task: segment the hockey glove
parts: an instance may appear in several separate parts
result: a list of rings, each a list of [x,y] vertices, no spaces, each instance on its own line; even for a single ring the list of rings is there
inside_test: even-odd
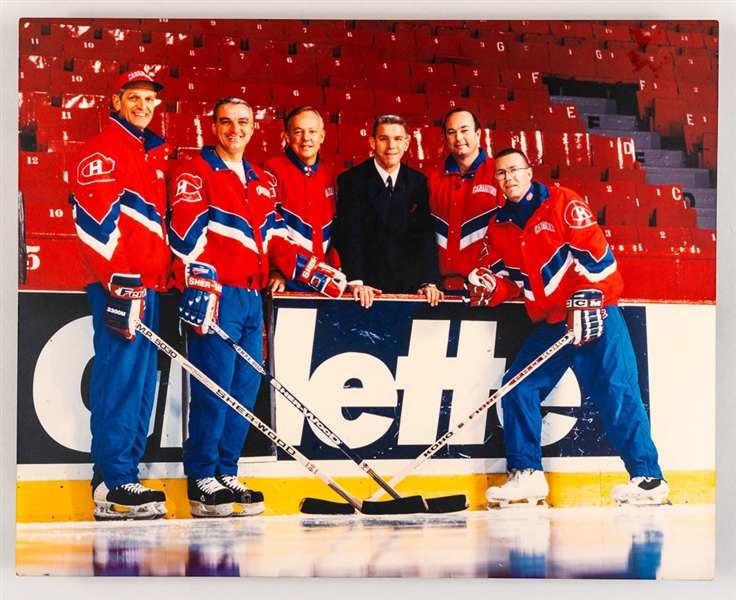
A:
[[[600,290],[587,289],[575,292],[567,302],[568,317],[567,322],[568,330],[572,330],[574,334],[573,342],[574,346],[580,346],[589,341],[600,337],[603,332],[603,320],[606,315],[603,306],[603,294]]]
[[[217,322],[219,298],[223,287],[218,283],[216,270],[213,266],[203,263],[192,262],[186,265],[185,274],[185,288],[179,308],[179,316],[181,320],[193,326],[197,333],[204,335],[208,333],[210,325]]]
[[[143,318],[145,307],[144,301],[146,294],[146,288],[142,285],[141,275],[125,274],[113,274],[108,286],[109,296],[103,319],[105,325],[119,332],[129,340],[135,339],[135,326],[137,321]]]
[[[480,267],[470,272],[464,285],[466,292],[463,297],[464,302],[469,302],[471,306],[485,306],[489,305],[497,286],[496,277],[490,270],[484,267]]]
[[[347,286],[347,279],[344,273],[325,263],[319,262],[315,256],[306,256],[301,254],[297,254],[297,260],[294,278],[326,296],[334,298],[339,298],[345,290]]]

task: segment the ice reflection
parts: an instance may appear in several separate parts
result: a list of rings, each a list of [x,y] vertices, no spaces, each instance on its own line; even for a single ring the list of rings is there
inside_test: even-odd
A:
[[[299,516],[188,520],[165,519],[153,522],[125,523],[84,523],[19,525],[16,545],[17,571],[20,575],[80,576],[341,577],[657,579],[707,579],[713,577],[715,558],[715,512],[713,507],[672,507],[637,509],[601,508],[581,509],[548,509],[522,508],[434,515],[370,516]]]

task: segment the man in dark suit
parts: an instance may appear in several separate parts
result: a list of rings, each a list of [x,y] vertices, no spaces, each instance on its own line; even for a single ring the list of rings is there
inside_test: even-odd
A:
[[[422,294],[433,307],[444,298],[437,286],[439,279],[437,248],[432,226],[427,179],[423,174],[402,164],[401,160],[410,143],[407,125],[403,118],[395,115],[382,115],[375,119],[369,140],[374,156],[337,177],[337,205],[335,223],[335,244],[354,299],[367,308],[371,306],[375,295],[381,292],[399,294]]]

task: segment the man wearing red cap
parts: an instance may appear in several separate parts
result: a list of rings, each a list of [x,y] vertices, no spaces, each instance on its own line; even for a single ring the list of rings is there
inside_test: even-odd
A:
[[[167,156],[172,151],[164,140],[147,128],[153,116],[157,92],[164,88],[143,71],[129,71],[119,77],[112,100],[115,112],[111,113],[107,128],[84,144],[72,182],[76,228],[80,244],[80,261],[87,283],[87,295],[93,318],[95,354],[91,370],[90,399],[92,443],[94,517],[98,520],[148,519],[161,517],[166,513],[164,493],[140,485],[138,467],[145,450],[156,385],[157,359],[155,346],[134,332],[137,319],[154,330],[158,329],[158,294],[167,288],[170,265],[170,252],[164,219],[167,207],[165,178]]]

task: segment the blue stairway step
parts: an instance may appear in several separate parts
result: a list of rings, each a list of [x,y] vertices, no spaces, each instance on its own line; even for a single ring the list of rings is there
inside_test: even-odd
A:
[[[709,187],[710,183],[710,178],[708,170],[704,169],[686,168],[674,168],[664,167],[644,166],[646,173],[646,184],[678,184],[685,188],[702,188]]]
[[[634,140],[634,145],[637,151],[641,149],[660,149],[661,145],[661,138],[660,133],[644,131],[628,131],[601,129],[588,129],[588,134],[601,135],[611,137],[617,137],[630,138]]]
[[[703,208],[696,210],[697,214],[697,227],[701,229],[716,229],[717,227],[716,208]]]
[[[717,205],[717,190],[714,188],[700,188],[684,187],[683,185],[683,192],[687,198],[690,194],[692,197],[693,206],[697,209],[715,209]]]
[[[579,113],[588,113],[617,115],[616,103],[614,99],[567,96],[550,96],[550,103],[557,104],[575,104]]]
[[[636,116],[607,114],[587,113],[582,113],[578,112],[579,117],[584,118],[589,132],[594,132],[599,129],[618,130],[629,132],[636,131],[638,127]]]
[[[681,168],[685,167],[684,157],[682,151],[655,149],[641,149],[636,146],[636,161],[641,162],[644,168],[650,167],[658,167]]]

